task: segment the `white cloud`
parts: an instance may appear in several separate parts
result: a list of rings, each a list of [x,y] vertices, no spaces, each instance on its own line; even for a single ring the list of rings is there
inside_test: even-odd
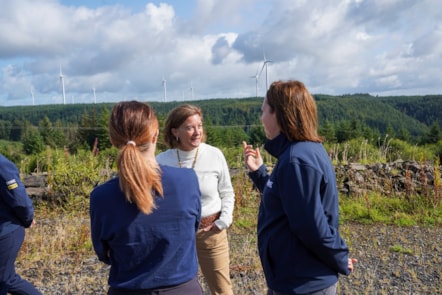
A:
[[[423,94],[442,93],[442,87],[438,80],[442,49],[442,27],[439,20],[442,10],[437,0],[373,0],[347,0],[328,2],[317,0],[306,1],[278,0],[267,1],[259,0],[235,1],[194,0],[184,3],[173,0],[146,2],[137,9],[124,6],[130,3],[122,0],[116,5],[99,6],[100,1],[82,1],[82,6],[71,0],[70,5],[54,0],[0,0],[0,105],[30,104],[32,86],[37,103],[61,103],[59,67],[63,69],[67,96],[78,102],[90,101],[95,86],[98,101],[112,101],[133,97],[145,100],[162,100],[162,78],[166,79],[169,100],[190,99],[190,87],[194,90],[195,99],[219,97],[243,97],[255,95],[255,80],[251,78],[262,65],[264,55],[272,61],[269,65],[269,79],[300,79],[315,93],[335,94],[368,92],[378,94]],[[265,78],[262,74],[259,80],[259,95],[264,95]],[[184,7],[194,8],[191,12],[183,11]]]

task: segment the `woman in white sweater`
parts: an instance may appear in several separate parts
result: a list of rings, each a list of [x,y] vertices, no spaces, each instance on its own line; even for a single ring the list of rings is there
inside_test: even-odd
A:
[[[171,148],[156,156],[159,164],[194,169],[198,177],[201,194],[202,216],[200,227],[197,233],[197,250],[200,267],[212,294],[222,294],[229,295],[233,294],[229,268],[229,247],[226,229],[231,225],[234,206],[234,192],[231,182],[229,170],[224,156],[220,149],[204,143],[205,137],[203,130],[203,115],[201,109],[195,106],[186,104],[177,107],[170,111],[166,119],[163,132],[165,143]]]

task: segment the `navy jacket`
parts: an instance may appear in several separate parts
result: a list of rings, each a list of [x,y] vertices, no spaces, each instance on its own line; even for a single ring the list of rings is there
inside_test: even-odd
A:
[[[0,237],[15,230],[19,227],[29,228],[32,223],[34,216],[34,209],[31,200],[27,194],[24,186],[20,179],[20,174],[15,164],[2,155],[0,153]]]
[[[268,286],[278,292],[290,294],[302,294],[316,291],[329,287],[338,281],[338,273],[349,274],[348,265],[348,248],[338,231],[339,216],[338,197],[334,168],[322,144],[311,142],[289,142],[285,135],[281,134],[274,139],[266,143],[265,148],[270,154],[279,158],[270,176],[263,165],[258,170],[249,174],[254,183],[262,193],[262,198],[259,210],[258,223],[258,249]]]
[[[129,203],[119,188],[119,177],[115,178],[95,188],[90,195],[91,234],[94,249],[99,259],[104,262],[111,265],[108,282],[110,286],[117,288],[134,289],[152,289],[181,284],[196,277],[198,270],[195,235],[198,229],[201,215],[200,192],[196,174],[192,169],[168,167],[160,165],[164,197],[156,197],[155,202],[157,207],[149,216],[140,212],[134,203]]]

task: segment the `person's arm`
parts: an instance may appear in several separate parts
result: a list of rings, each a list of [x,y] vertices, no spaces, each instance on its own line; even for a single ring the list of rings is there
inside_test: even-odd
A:
[[[258,170],[251,172],[248,173],[249,178],[251,179],[253,183],[259,191],[261,193],[263,192],[266,184],[270,176],[267,171],[267,168],[263,163]]]
[[[107,264],[110,264],[110,249],[107,244],[102,238],[101,234],[103,227],[97,214],[95,207],[98,206],[94,203],[95,199],[93,191],[90,195],[90,218],[91,238],[94,250],[99,260]]]
[[[192,169],[191,168],[192,174],[192,181],[189,181],[189,187],[193,189],[195,191],[194,194],[196,197],[194,198],[195,202],[195,213],[196,217],[195,224],[195,231],[196,233],[199,229],[201,220],[201,209],[202,211],[201,202],[201,193],[197,176],[194,170]],[[193,185],[192,183],[193,180]]]
[[[220,174],[218,180],[218,192],[221,199],[221,214],[219,219],[215,221],[215,225],[221,230],[228,228],[232,224],[233,218],[233,212],[234,208],[235,198],[234,190],[232,185],[231,180],[229,169],[225,158],[221,151],[219,151],[220,155]]]
[[[2,161],[2,173],[0,176],[1,180],[1,184],[0,184],[2,192],[2,198],[6,204],[10,207],[15,217],[20,222],[23,227],[28,228],[33,224],[34,216],[34,208],[31,200],[26,191],[26,189],[20,178],[19,172],[17,168],[14,163],[13,163],[8,160],[4,160],[6,161]]]
[[[347,245],[341,237],[337,228],[330,225],[321,201],[321,187],[322,175],[315,169],[306,165],[298,164],[286,164],[281,169],[279,175],[283,175],[283,179],[278,179],[279,190],[281,193],[281,199],[283,203],[283,208],[288,219],[291,230],[301,242],[323,262],[333,269],[340,273],[348,275],[350,273],[348,256],[349,252]],[[338,212],[326,212],[337,219]],[[327,209],[334,210],[338,210],[337,203]],[[325,196],[325,198],[330,197],[334,196]]]

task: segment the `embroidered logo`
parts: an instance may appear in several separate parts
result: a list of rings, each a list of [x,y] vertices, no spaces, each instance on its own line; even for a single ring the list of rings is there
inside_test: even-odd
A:
[[[12,190],[17,188],[18,186],[18,185],[15,179],[13,179],[6,182],[6,183],[8,190]]]
[[[272,188],[273,182],[270,180],[268,180],[266,186],[271,189]]]

